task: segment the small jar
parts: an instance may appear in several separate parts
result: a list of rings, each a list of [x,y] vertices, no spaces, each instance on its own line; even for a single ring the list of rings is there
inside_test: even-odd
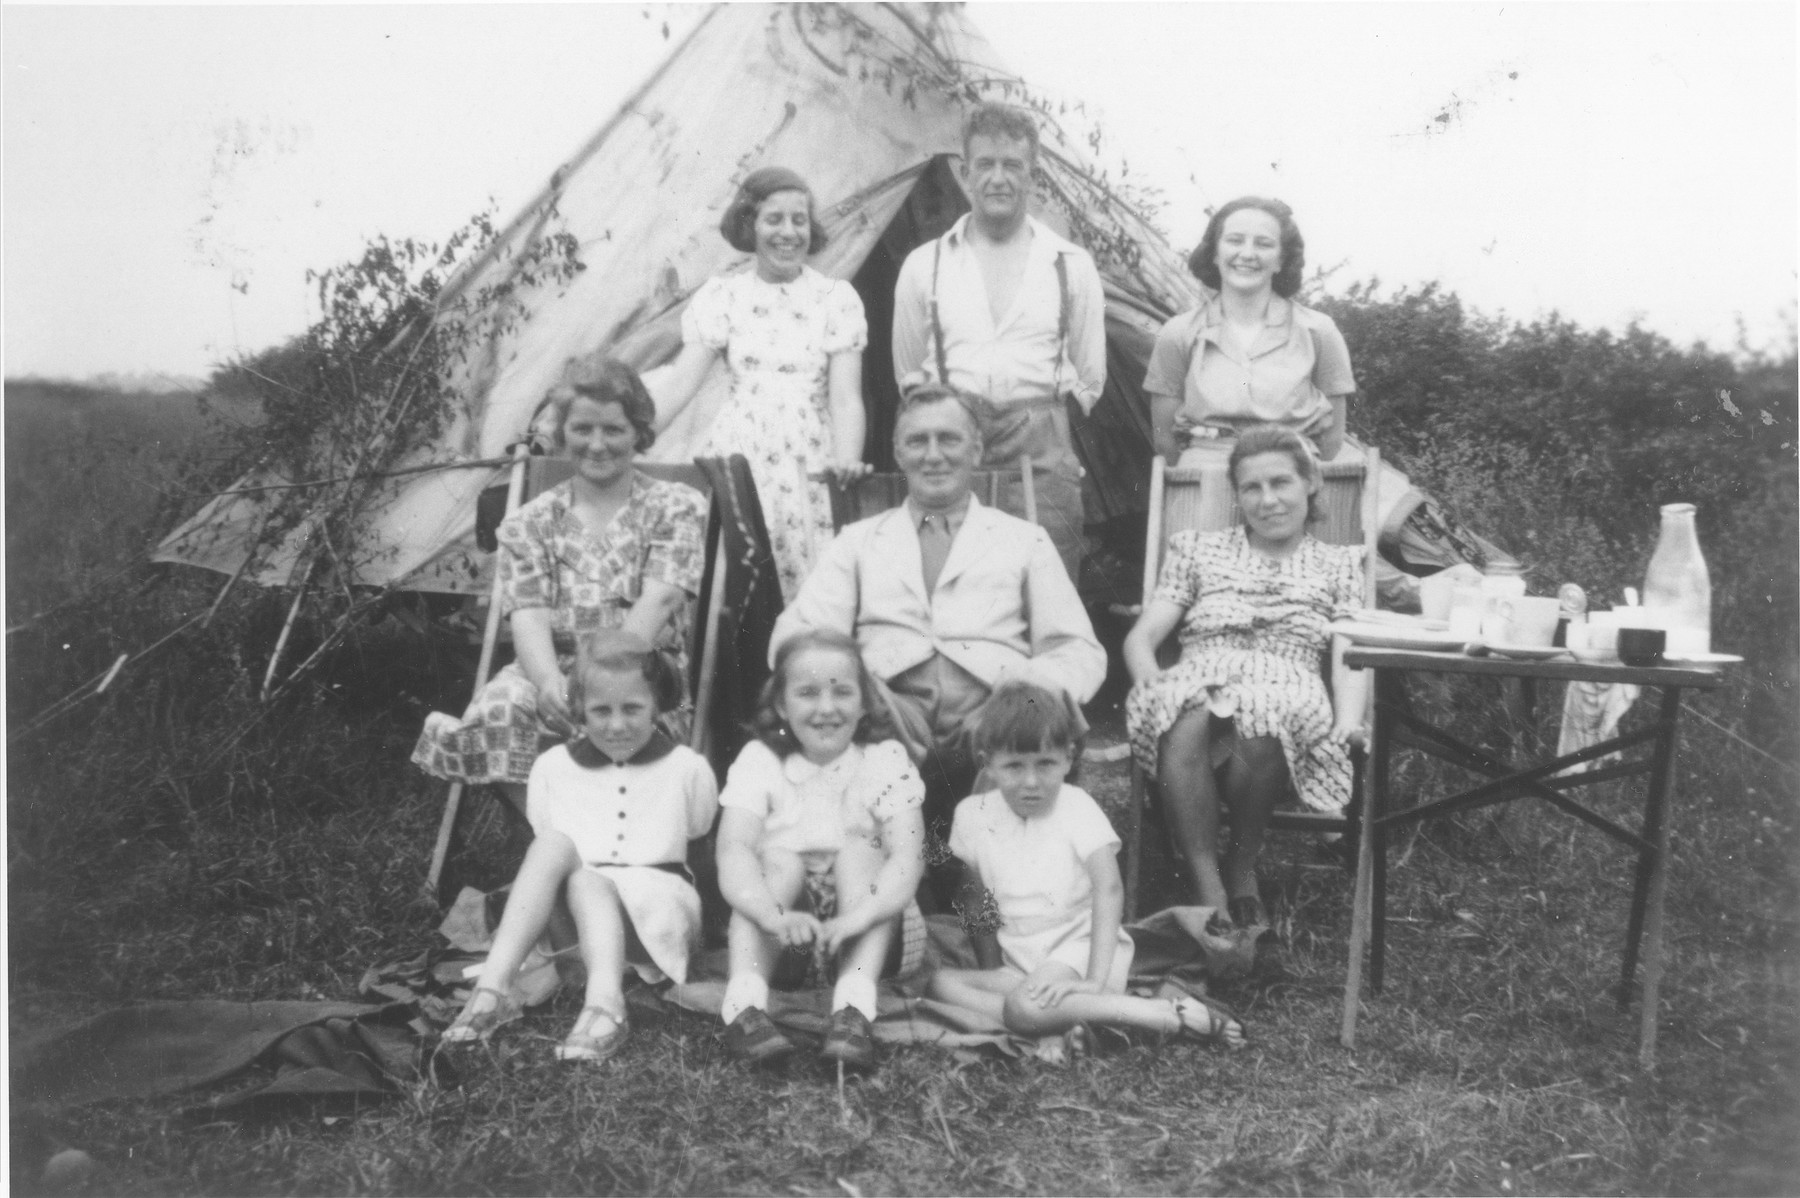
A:
[[[1514,562],[1490,562],[1483,570],[1481,589],[1490,600],[1514,599],[1525,597],[1526,585],[1521,564]]]

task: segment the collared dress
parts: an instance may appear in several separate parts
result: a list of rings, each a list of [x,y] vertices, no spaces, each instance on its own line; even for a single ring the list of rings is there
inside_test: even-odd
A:
[[[801,473],[818,474],[832,461],[833,442],[829,401],[829,361],[837,354],[864,349],[868,331],[861,301],[851,284],[803,266],[798,277],[784,284],[765,281],[753,269],[708,279],[697,291],[682,316],[682,339],[724,352],[731,376],[731,398],[709,428],[702,454],[743,454],[749,463],[773,551],[784,602],[792,600],[822,546],[833,534],[828,491],[823,483],[803,483]]]
[[[648,580],[667,583],[691,598],[698,592],[704,561],[706,499],[694,488],[633,473],[631,496],[603,531],[594,535],[574,512],[572,479],[549,489],[503,521],[498,532],[502,614],[538,607],[550,610],[552,637],[566,675],[579,636],[620,627]],[[538,718],[536,688],[515,661],[496,673],[460,718],[437,711],[428,716],[411,760],[432,776],[469,783],[526,783],[542,742],[558,735]],[[691,602],[684,602],[662,631],[656,645],[686,678]],[[662,727],[677,739],[684,739],[690,714],[685,708],[662,714]]]
[[[1363,558],[1361,547],[1329,545],[1307,536],[1286,559],[1274,560],[1251,549],[1242,525],[1218,533],[1184,532],[1172,536],[1155,598],[1182,606],[1180,662],[1151,682],[1133,688],[1126,703],[1127,723],[1135,755],[1146,772],[1155,773],[1161,737],[1190,709],[1205,708],[1216,717],[1232,719],[1236,737],[1273,737],[1280,741],[1295,793],[1306,807],[1323,812],[1340,812],[1351,797],[1352,769],[1345,747],[1329,737],[1334,717],[1324,673],[1330,641],[1329,623],[1361,607]]]
[[[1180,399],[1180,413],[1193,423],[1237,432],[1255,424],[1274,423],[1316,439],[1332,422],[1331,398],[1356,391],[1347,345],[1331,317],[1289,299],[1272,296],[1263,329],[1247,356],[1225,343],[1223,304],[1217,292],[1207,291],[1201,305],[1171,318],[1160,330],[1148,362],[1144,384],[1146,392]]]
[[[1001,921],[996,935],[1006,964],[1028,975],[1046,960],[1058,961],[1086,977],[1093,936],[1093,887],[1084,862],[1096,851],[1117,849],[1120,840],[1095,800],[1079,787],[1064,783],[1049,810],[1028,820],[1013,813],[998,790],[980,793],[962,801],[956,808],[948,845],[953,855],[974,867],[997,906]],[[1121,929],[1111,969],[1102,986],[1106,993],[1124,992],[1135,948],[1130,936]]]
[[[895,740],[851,745],[837,758],[820,766],[796,751],[781,757],[760,740],[751,740],[730,767],[719,805],[744,811],[763,821],[760,854],[791,853],[799,856],[804,867],[805,895],[813,915],[825,920],[840,911],[835,868],[837,851],[857,840],[880,850],[883,834],[893,820],[924,804],[925,786],[905,748]],[[923,964],[927,939],[925,923],[915,899],[902,913],[896,973],[908,974]]]
[[[1223,305],[1219,293],[1208,290],[1200,306],[1172,317],[1159,332],[1148,363],[1144,387],[1151,394],[1180,399],[1178,416],[1203,429],[1225,434],[1223,439],[1195,439],[1184,451],[1178,465],[1201,471],[1198,518],[1203,527],[1221,527],[1231,519],[1232,499],[1228,470],[1233,435],[1257,424],[1277,424],[1316,441],[1332,425],[1332,397],[1356,391],[1347,346],[1331,317],[1291,300],[1272,296],[1263,328],[1247,355],[1225,342]]]
[[[691,951],[699,938],[702,905],[686,864],[689,843],[709,833],[718,809],[718,790],[711,767],[698,753],[658,732],[644,748],[625,762],[614,762],[584,740],[552,747],[532,764],[527,787],[527,817],[536,835],[560,834],[570,838],[585,868],[603,876],[615,886],[626,915],[654,970],[640,969],[648,981],[686,982]]]

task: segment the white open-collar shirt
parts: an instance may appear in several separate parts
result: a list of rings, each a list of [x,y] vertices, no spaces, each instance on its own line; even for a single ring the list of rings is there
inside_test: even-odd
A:
[[[950,385],[985,396],[1000,406],[1055,399],[1060,392],[1074,395],[1086,413],[1098,402],[1105,384],[1104,289],[1092,256],[1033,217],[1025,218],[1032,237],[1025,273],[1009,310],[995,322],[980,265],[967,239],[968,213],[942,237],[936,290]],[[902,391],[923,381],[937,381],[937,361],[930,321],[935,242],[927,242],[907,256],[896,285],[892,343],[895,374]],[[1055,261],[1063,257],[1070,299],[1066,342],[1058,354],[1062,296]]]

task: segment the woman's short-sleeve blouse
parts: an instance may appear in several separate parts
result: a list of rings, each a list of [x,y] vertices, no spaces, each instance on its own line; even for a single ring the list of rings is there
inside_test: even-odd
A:
[[[683,340],[724,352],[734,344],[752,353],[759,360],[739,364],[747,368],[810,373],[817,366],[806,358],[862,350],[867,345],[867,324],[861,300],[850,282],[831,278],[809,267],[802,267],[799,277],[785,283],[771,283],[760,278],[753,269],[709,278],[696,292],[682,316]]]
[[[673,586],[690,596],[697,594],[704,562],[705,498],[692,488],[634,473],[630,498],[600,535],[590,532],[573,510],[572,482],[560,483],[518,510],[499,526],[498,535],[503,612],[536,608],[550,609],[552,634],[571,637],[618,627],[649,579]],[[685,645],[685,629],[676,627],[665,628],[666,645]]]
[[[1317,436],[1331,423],[1331,398],[1356,391],[1347,345],[1331,317],[1291,300],[1272,297],[1264,329],[1247,357],[1225,344],[1223,307],[1217,293],[1208,291],[1200,305],[1169,320],[1159,332],[1148,363],[1144,386],[1149,393],[1180,398],[1182,414],[1195,423],[1237,430],[1259,423],[1277,423],[1309,436]]]

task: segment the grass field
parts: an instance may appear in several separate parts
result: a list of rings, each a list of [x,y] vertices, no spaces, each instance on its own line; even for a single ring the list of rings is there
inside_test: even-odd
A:
[[[1355,1055],[1336,1045],[1350,879],[1309,842],[1279,837],[1263,868],[1278,924],[1250,978],[1220,992],[1243,1013],[1254,1043],[1243,1053],[1116,1043],[1067,1071],[1032,1062],[959,1064],[934,1050],[886,1052],[879,1074],[839,1089],[823,1068],[754,1076],[725,1060],[716,1026],[680,1012],[644,1012],[623,1055],[601,1070],[559,1068],[548,1052],[575,1013],[568,998],[455,1059],[461,1084],[421,1087],[359,1112],[299,1108],[249,1123],[192,1117],[196,1094],[54,1112],[11,1107],[12,1189],[36,1193],[45,1156],[67,1144],[96,1157],[95,1193],[1698,1193],[1774,1194],[1800,1191],[1793,773],[1698,720],[1689,722],[1678,784],[1659,1070],[1646,1076],[1634,1067],[1636,1013],[1621,1021],[1611,1006],[1630,885],[1626,857],[1560,816],[1448,820],[1395,849],[1388,989],[1368,1002]],[[244,595],[206,633],[181,636],[106,693],[12,744],[8,764],[9,1032],[14,1039],[149,998],[352,998],[364,968],[426,947],[441,914],[418,894],[443,793],[405,763],[423,711],[459,702],[458,653],[384,621],[338,653],[309,689],[262,713],[252,696],[279,611],[279,597]],[[8,385],[5,398],[8,628],[8,724],[17,732],[60,696],[212,601],[220,580],[142,564],[143,550],[174,521],[193,473],[175,459],[207,436],[186,402]],[[502,880],[508,850],[492,823],[456,868],[476,883]],[[1123,763],[1089,767],[1085,782],[1115,812],[1126,794]],[[1698,699],[1697,710],[1735,731],[1748,697],[1738,691]],[[1153,900],[1180,897],[1163,855],[1151,855]],[[1466,707],[1489,699],[1471,690],[1429,698]]]

